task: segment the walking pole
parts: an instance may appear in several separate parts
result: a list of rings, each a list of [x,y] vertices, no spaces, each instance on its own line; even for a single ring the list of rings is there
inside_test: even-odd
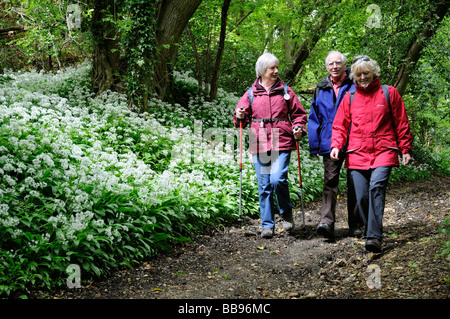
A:
[[[240,123],[240,156],[239,160],[240,180],[239,199],[239,217],[238,222],[242,221],[241,217],[242,209],[242,146],[243,140],[242,136],[243,132],[243,121],[242,119],[238,119]],[[239,109],[243,110],[243,106]]]
[[[296,139],[296,144],[298,163],[299,179],[299,183],[301,194],[301,208],[303,220],[303,229],[305,229],[305,217],[303,203],[303,191],[301,175],[301,166],[299,150],[299,141],[300,140]],[[297,127],[296,125],[294,128],[295,131],[299,129],[298,125]]]

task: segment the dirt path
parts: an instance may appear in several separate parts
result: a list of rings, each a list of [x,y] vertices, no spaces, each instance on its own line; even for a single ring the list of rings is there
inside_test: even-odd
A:
[[[448,235],[439,233],[439,225],[449,214],[450,177],[436,177],[432,180],[391,185],[388,189],[384,222],[383,252],[379,254],[363,253],[363,239],[347,237],[345,214],[346,197],[341,197],[338,202],[336,231],[337,239],[331,243],[316,235],[315,229],[319,221],[319,203],[309,203],[305,209],[306,231],[298,230],[291,234],[279,231],[273,239],[260,239],[259,220],[247,220],[240,225],[219,230],[215,234],[198,236],[194,242],[167,255],[161,255],[133,270],[119,271],[105,281],[95,282],[78,289],[68,289],[42,294],[37,298],[84,299],[232,299],[380,299],[448,299],[450,295],[449,270],[449,260],[441,256],[442,242],[449,240]],[[302,226],[301,215],[295,214],[296,224]],[[277,227],[282,228],[279,221]]]

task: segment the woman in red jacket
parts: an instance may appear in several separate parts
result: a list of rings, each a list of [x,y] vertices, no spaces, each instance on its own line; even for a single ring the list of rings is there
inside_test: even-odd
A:
[[[408,120],[403,101],[397,90],[389,85],[389,101],[387,101],[378,77],[380,69],[377,62],[366,56],[358,56],[353,61],[351,69],[356,88],[356,92],[351,102],[351,94],[347,94],[340,105],[333,123],[331,149],[331,158],[337,160],[339,152],[346,144],[349,130],[348,144],[345,167],[349,168],[349,172],[353,180],[360,213],[365,225],[366,251],[381,252],[382,230],[382,221],[385,203],[385,193],[387,184],[392,167],[399,166],[399,153],[402,154],[402,161],[405,165],[410,162],[412,142]]]
[[[253,84],[251,90],[252,94],[248,90],[241,98],[234,113],[234,127],[239,127],[239,121],[243,121],[243,126],[251,125],[250,136],[250,152],[253,156],[253,161],[258,183],[260,210],[262,222],[262,238],[272,238],[274,231],[274,204],[273,195],[275,193],[280,213],[284,221],[283,228],[287,231],[293,229],[294,225],[292,214],[292,205],[289,194],[288,171],[291,151],[296,149],[295,139],[299,139],[306,134],[304,129],[307,119],[307,114],[296,95],[278,76],[279,61],[273,54],[265,53],[259,57],[255,66],[257,78]],[[293,131],[294,126],[302,128]]]

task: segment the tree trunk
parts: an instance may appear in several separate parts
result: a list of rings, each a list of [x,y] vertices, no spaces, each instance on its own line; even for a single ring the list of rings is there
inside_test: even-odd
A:
[[[316,20],[311,28],[308,36],[306,36],[294,54],[292,60],[293,62],[291,66],[286,69],[283,76],[284,81],[289,84],[294,82],[296,76],[301,68],[304,61],[308,58],[310,53],[314,47],[317,42],[320,38],[327,27],[330,23],[329,20],[330,14],[328,13],[332,10],[323,10],[323,12]],[[332,6],[335,1],[328,1],[328,6]]]
[[[120,61],[119,40],[116,35],[114,27],[111,23],[102,21],[106,16],[105,12],[113,13],[115,3],[114,0],[95,0],[92,27],[92,31],[95,44],[93,59],[93,63],[91,75],[94,91],[97,95],[107,90],[117,90],[118,80],[120,80],[114,75],[119,69]]]
[[[203,83],[202,80],[202,72],[200,58],[195,41],[192,31],[190,27],[189,23],[187,23],[187,30],[191,41],[194,54],[194,55],[196,59],[197,70],[197,74],[198,88],[199,96],[202,96]]]
[[[212,75],[211,83],[210,98],[211,101],[216,99],[217,95],[219,76],[220,68],[224,50],[225,44],[226,31],[228,11],[231,0],[225,0],[222,7],[221,18],[221,27],[219,43],[215,64]]]
[[[159,53],[156,60],[154,77],[155,77],[152,90],[161,99],[170,99],[173,82],[172,72],[179,46],[175,45],[180,41],[181,35],[191,17],[202,1],[203,0],[161,0],[159,6],[157,24],[157,43],[159,47]]]
[[[439,1],[432,9],[429,14],[427,20],[423,24],[423,30],[419,33],[417,37],[412,40],[407,51],[402,60],[401,64],[398,69],[393,84],[401,95],[405,92],[409,79],[409,74],[414,64],[419,60],[422,50],[425,46],[428,39],[434,35],[440,23],[445,16],[449,8],[450,4],[448,1]]]

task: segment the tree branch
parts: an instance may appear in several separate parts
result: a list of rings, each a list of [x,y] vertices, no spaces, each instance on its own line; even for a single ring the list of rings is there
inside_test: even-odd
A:
[[[27,31],[29,28],[21,26],[14,26],[12,27],[11,27],[0,29],[0,38],[3,38],[8,36],[12,36],[15,34],[13,33],[18,33]]]
[[[409,79],[409,74],[413,66],[420,58],[422,49],[426,46],[426,41],[434,35],[440,23],[445,16],[449,8],[450,4],[448,1],[443,1],[434,7],[431,11],[426,21],[424,21],[422,30],[411,42],[408,48],[409,48],[403,57],[394,80],[393,85],[401,95],[405,92]]]
[[[245,14],[242,18],[237,21],[236,25],[235,25],[231,27],[230,26],[229,32],[232,32],[252,13],[253,13],[253,10],[251,10]]]

